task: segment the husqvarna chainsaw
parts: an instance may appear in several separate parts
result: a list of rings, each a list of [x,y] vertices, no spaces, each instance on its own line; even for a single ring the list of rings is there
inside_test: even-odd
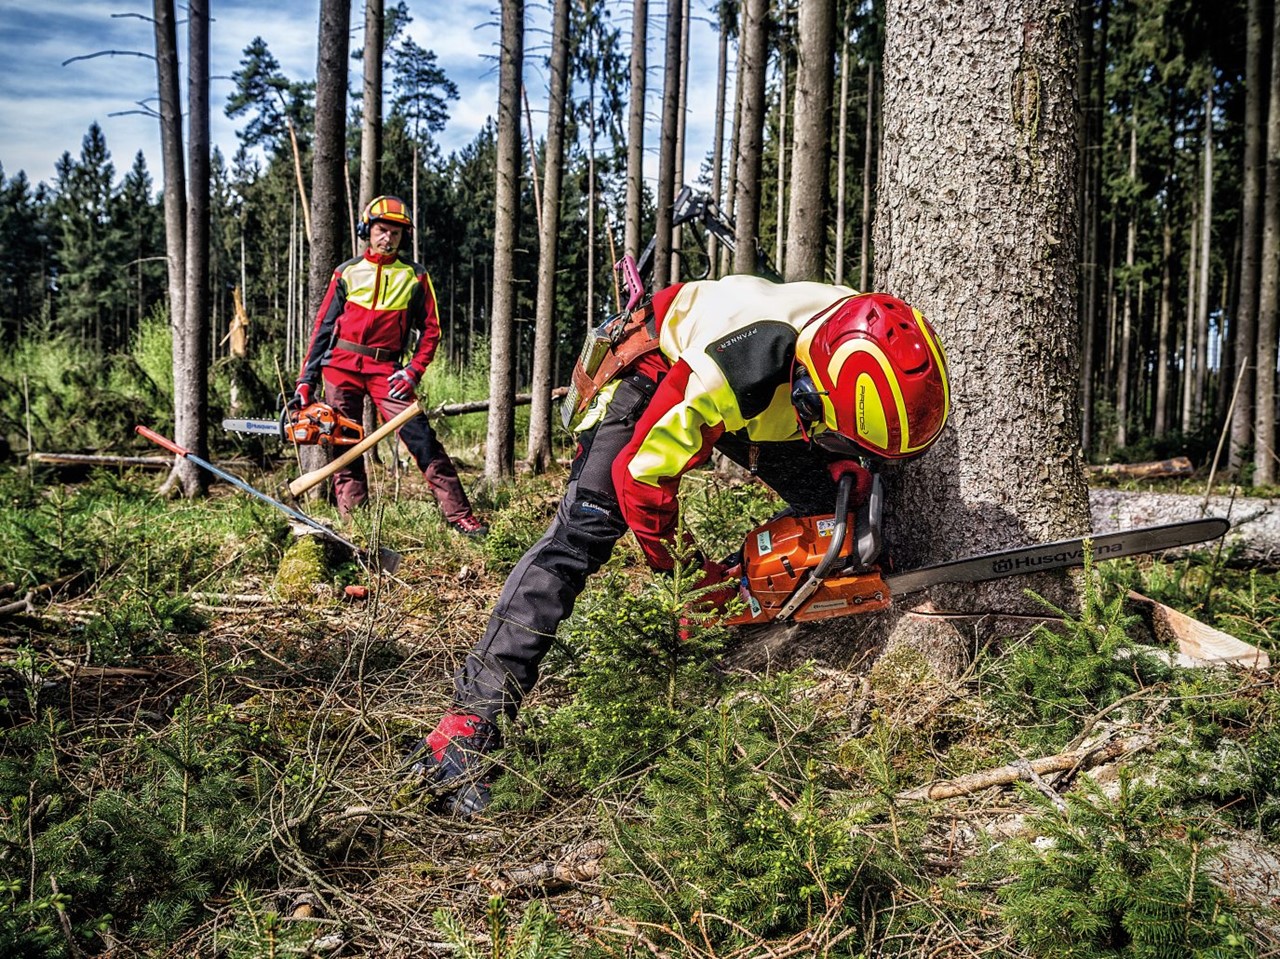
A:
[[[892,598],[944,583],[976,582],[1084,565],[1085,537],[985,554],[912,570],[885,574],[874,562],[879,555],[883,489],[877,476],[867,500],[852,514],[848,507],[853,477],[844,476],[839,483],[835,514],[828,516],[780,516],[749,533],[742,552],[739,593],[746,610],[724,621],[729,625],[761,624],[771,621],[808,621],[878,611],[888,606]],[[1087,537],[1095,559],[1109,559],[1194,544],[1223,536],[1231,526],[1225,519],[1207,518]],[[855,535],[849,535],[851,519]]]
[[[277,436],[289,444],[331,447],[351,446],[360,442],[365,434],[362,424],[342,415],[325,403],[317,401],[298,409],[284,408],[278,419],[223,419],[222,424],[225,431],[266,436]]]

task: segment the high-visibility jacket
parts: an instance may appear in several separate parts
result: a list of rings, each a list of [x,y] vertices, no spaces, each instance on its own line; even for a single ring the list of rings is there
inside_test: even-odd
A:
[[[324,365],[355,373],[387,375],[396,370],[413,331],[421,334],[412,356],[404,366],[420,378],[431,361],[441,335],[433,284],[425,268],[396,254],[382,255],[370,250],[336,267],[315,321],[308,349],[298,378],[300,382],[317,383]],[[361,346],[360,352],[340,345],[345,342]]]
[[[653,568],[668,569],[674,564],[667,547],[676,531],[679,477],[707,461],[716,442],[728,433],[751,443],[790,442],[804,438],[790,395],[797,337],[807,321],[837,301],[857,293],[848,287],[809,282],[779,284],[739,274],[714,281],[697,281],[666,288],[652,297],[659,338],[659,354],[650,354],[633,369],[661,382],[640,418],[632,439],[613,466],[614,487],[624,517]]]

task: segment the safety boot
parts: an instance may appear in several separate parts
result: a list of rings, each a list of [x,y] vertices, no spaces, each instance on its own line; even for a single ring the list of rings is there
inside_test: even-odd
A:
[[[435,730],[419,741],[406,759],[414,788],[430,793],[444,810],[455,816],[467,817],[482,813],[490,802],[490,775],[493,765],[488,755],[500,746],[500,737],[496,725],[480,716],[452,708],[442,717]]]

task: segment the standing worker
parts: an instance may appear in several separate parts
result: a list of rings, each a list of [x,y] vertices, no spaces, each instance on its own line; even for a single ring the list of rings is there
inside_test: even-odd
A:
[[[432,280],[424,267],[400,256],[401,243],[414,227],[404,201],[391,195],[372,199],[362,214],[356,233],[369,244],[362,255],[337,266],[318,313],[290,406],[305,407],[323,374],[326,399],[340,414],[360,422],[365,395],[371,398],[384,420],[389,421],[415,401],[416,386],[433,357],[441,334]],[[415,417],[397,432],[417,463],[451,527],[467,537],[483,537],[489,528],[476,518],[451,459],[425,416]],[[363,457],[334,474],[334,486],[338,509],[344,520],[369,497]],[[414,332],[419,335],[412,357],[401,367],[400,362]]]
[[[582,398],[573,422],[579,444],[566,491],[552,525],[509,574],[486,631],[455,676],[454,704],[411,756],[412,776],[441,793],[446,809],[461,816],[482,812],[489,802],[488,755],[500,744],[495,720],[512,716],[537,679],[539,665],[589,577],[606,562],[616,541],[630,528],[652,569],[673,569],[680,478],[719,450],[770,486],[801,516],[830,513],[840,477],[854,475],[854,506],[865,500],[875,484],[868,465],[918,456],[936,440],[948,416],[949,390],[944,353],[931,326],[917,310],[895,297],[813,282],[776,284],[749,275],[680,284],[661,290],[629,317],[593,369],[575,368],[573,380]],[[707,597],[718,606],[737,593],[732,570],[704,558],[700,586],[720,586]]]

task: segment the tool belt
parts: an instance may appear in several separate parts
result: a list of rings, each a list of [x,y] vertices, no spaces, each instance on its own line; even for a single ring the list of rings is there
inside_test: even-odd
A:
[[[582,420],[595,397],[616,375],[645,355],[658,349],[656,322],[651,302],[647,300],[632,313],[621,312],[611,317],[589,334],[572,372],[568,391],[562,403],[562,420],[566,428],[572,432]]]
[[[385,348],[376,348],[338,338],[334,347],[371,358],[378,362],[388,362],[396,360],[400,355],[402,351]]]

